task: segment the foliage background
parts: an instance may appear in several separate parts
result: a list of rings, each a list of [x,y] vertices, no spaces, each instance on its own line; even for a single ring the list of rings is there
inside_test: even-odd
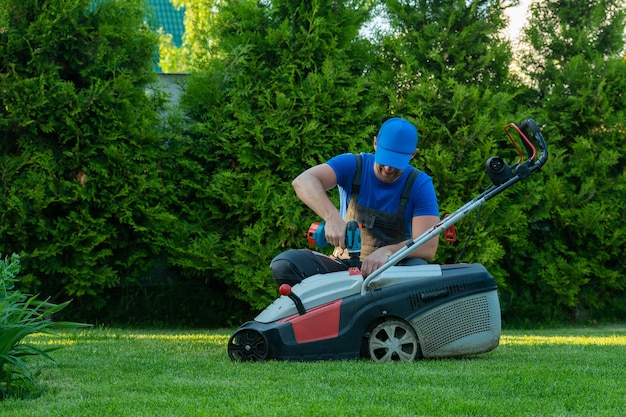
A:
[[[502,126],[531,116],[541,125],[552,154],[544,170],[485,205],[462,258],[457,258],[475,220],[469,217],[457,225],[460,243],[441,242],[437,262],[479,262],[485,264],[500,285],[504,323],[624,318],[624,148],[624,17],[623,2],[595,0],[537,1],[531,7],[523,50],[512,51],[510,43],[500,35],[507,22],[503,10],[512,3],[500,0],[446,1],[296,0],[176,1],[188,10],[188,31],[181,51],[165,48],[173,67],[190,72],[179,108],[167,108],[151,73],[155,48],[159,42],[143,1],[33,0],[0,0],[0,162],[3,192],[0,201],[0,253],[20,253],[27,289],[58,298],[76,297],[68,314],[100,321],[128,320],[215,326],[237,323],[276,297],[268,266],[272,257],[289,247],[303,247],[310,222],[319,220],[296,198],[289,183],[299,172],[340,152],[371,151],[376,128],[390,115],[402,115],[415,123],[420,133],[420,152],[414,164],[434,177],[442,214],[451,212],[489,185],[481,166],[493,153],[512,160]],[[362,28],[382,13],[390,25],[363,35]]]

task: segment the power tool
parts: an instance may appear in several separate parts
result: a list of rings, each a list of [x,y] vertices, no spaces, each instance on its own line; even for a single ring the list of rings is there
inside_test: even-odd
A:
[[[357,269],[360,265],[361,237],[360,225],[356,220],[347,221],[346,228],[346,238],[345,245],[350,258],[350,266]],[[308,242],[312,245],[319,248],[324,248],[328,246],[328,243],[325,237],[325,222],[314,222],[311,225],[307,234]]]

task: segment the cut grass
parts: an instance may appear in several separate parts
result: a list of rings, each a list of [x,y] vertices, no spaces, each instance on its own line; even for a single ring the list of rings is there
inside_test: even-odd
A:
[[[57,362],[36,362],[42,368],[38,380],[46,390],[40,398],[29,400],[10,400],[0,403],[0,415],[6,416],[248,416],[623,416],[626,394],[626,325],[553,330],[521,331],[504,331],[498,348],[490,353],[461,359],[423,360],[410,363],[379,364],[366,360],[301,363],[294,362],[234,363],[227,358],[226,345],[232,330],[212,331],[184,331],[100,329],[66,331],[59,337],[40,335],[30,337],[29,342],[43,347],[51,344],[64,346],[53,355]]]

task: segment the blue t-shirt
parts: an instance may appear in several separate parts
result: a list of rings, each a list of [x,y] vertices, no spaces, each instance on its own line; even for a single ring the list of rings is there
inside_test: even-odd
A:
[[[397,212],[400,197],[410,170],[406,168],[400,177],[391,184],[380,181],[374,173],[374,165],[375,159],[373,154],[362,153],[362,169],[360,191],[358,196],[357,203],[366,207],[392,213]],[[412,188],[410,197],[405,212],[405,225],[406,235],[408,239],[412,238],[412,217],[426,215],[439,216],[438,203],[431,177],[421,170]],[[344,220],[350,199],[352,184],[356,171],[356,158],[354,154],[347,153],[336,156],[327,161],[336,174],[338,187],[340,195],[340,213]]]

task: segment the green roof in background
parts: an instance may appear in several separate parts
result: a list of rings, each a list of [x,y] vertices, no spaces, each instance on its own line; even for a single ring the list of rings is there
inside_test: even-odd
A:
[[[169,0],[148,0],[148,3],[152,9],[149,13],[152,21],[155,23],[157,28],[162,28],[164,33],[171,34],[173,43],[176,47],[180,47],[182,44],[182,39],[184,32],[184,21],[185,7],[175,8]],[[155,56],[155,71],[160,73],[162,71],[159,65],[158,51]]]
[[[148,0],[149,4],[152,6],[155,19],[158,27],[162,27],[164,33],[172,34],[173,40],[173,44],[179,48],[182,44],[182,37],[185,29],[184,26],[184,17],[185,11],[184,7],[178,9],[168,0]]]

